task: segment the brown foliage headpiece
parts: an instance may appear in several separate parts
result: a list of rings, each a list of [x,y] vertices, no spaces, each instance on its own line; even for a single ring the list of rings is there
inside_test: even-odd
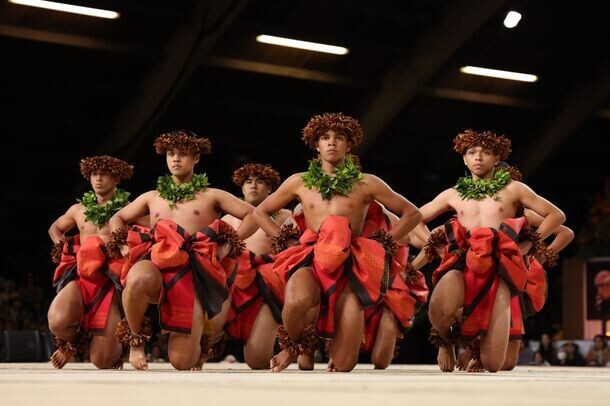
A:
[[[243,184],[249,177],[254,176],[265,181],[272,190],[274,190],[278,187],[280,180],[279,173],[269,165],[251,163],[245,165],[233,172],[232,179],[235,185],[241,187]]]
[[[167,151],[175,148],[181,151],[196,154],[210,154],[211,150],[211,143],[209,139],[197,136],[194,132],[187,130],[177,130],[162,134],[156,138],[154,145],[155,151],[159,154],[165,154]]]
[[[105,155],[103,156],[96,156],[84,158],[80,162],[80,171],[84,178],[88,180],[93,173],[97,173],[106,174],[119,179],[119,180],[130,179],[133,174],[133,166],[120,159]]]
[[[483,148],[491,150],[495,154],[499,155],[502,161],[507,159],[511,151],[511,141],[503,135],[499,136],[489,131],[479,132],[469,129],[461,133],[460,133],[454,138],[453,142],[454,146],[453,149],[460,154],[464,155],[468,149],[479,146]]]
[[[339,113],[326,113],[312,117],[302,132],[302,140],[312,149],[316,149],[319,137],[328,131],[332,130],[347,137],[352,147],[357,146],[363,140],[363,131],[359,123],[355,118]]]

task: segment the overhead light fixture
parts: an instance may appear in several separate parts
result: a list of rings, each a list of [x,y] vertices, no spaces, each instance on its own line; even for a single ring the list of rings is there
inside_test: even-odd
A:
[[[536,82],[539,78],[535,75],[515,72],[485,68],[473,66],[464,66],[459,69],[463,73],[497,78],[519,81],[528,82]]]
[[[9,2],[16,4],[41,8],[64,12],[84,15],[109,19],[116,19],[120,17],[120,13],[113,11],[100,9],[67,4],[41,0],[9,0]]]
[[[519,12],[513,11],[509,11],[506,16],[504,20],[504,26],[508,28],[513,28],[517,26],[522,17],[522,16]]]
[[[344,55],[349,53],[348,49],[343,47],[311,42],[292,39],[268,35],[258,35],[256,38],[257,41],[263,43],[295,48],[338,55]]]

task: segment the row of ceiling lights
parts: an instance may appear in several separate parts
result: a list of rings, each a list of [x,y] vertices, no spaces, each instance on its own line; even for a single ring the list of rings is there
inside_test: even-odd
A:
[[[344,55],[350,52],[344,47],[329,45],[267,35],[260,35],[255,38],[258,42],[308,50],[339,55]],[[518,81],[531,82],[535,82],[539,78],[535,75],[508,71],[492,69],[474,66],[464,66],[459,69],[463,73]],[[504,26],[508,28],[512,28],[516,27],[521,19],[522,15],[515,11],[509,11],[504,20]]]
[[[459,69],[463,73],[511,80],[527,82],[535,82],[539,79],[536,75],[500,70],[471,66],[464,66]],[[509,11],[505,17],[503,23],[505,27],[511,29],[517,26],[523,16],[518,11]]]
[[[17,4],[31,6],[60,11],[110,19],[116,19],[120,17],[119,13],[113,11],[72,5],[61,3],[42,0],[9,0],[9,2]],[[257,42],[295,48],[338,55],[345,55],[349,53],[349,49],[343,47],[274,36],[268,35],[258,35],[256,38]],[[534,82],[539,79],[536,75],[507,71],[471,66],[464,66],[459,69],[463,73],[519,81],[530,82]],[[503,23],[505,27],[510,28],[516,27],[521,19],[522,15],[515,11],[509,11],[506,16]]]

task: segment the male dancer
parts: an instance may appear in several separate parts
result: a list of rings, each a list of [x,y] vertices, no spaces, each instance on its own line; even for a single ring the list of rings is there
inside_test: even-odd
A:
[[[123,299],[127,322],[122,322],[117,332],[123,342],[131,347],[129,361],[136,370],[147,370],[144,342],[150,339],[151,328],[143,318],[149,303],[159,304],[161,328],[170,332],[168,355],[170,363],[178,370],[201,369],[204,361],[212,355],[212,346],[219,342],[230,306],[229,291],[236,272],[235,260],[226,257],[237,257],[243,248],[240,239],[247,238],[257,229],[251,218],[252,206],[222,190],[210,188],[205,174],[194,174],[194,168],[201,155],[210,153],[212,143],[207,139],[198,137],[193,132],[180,130],[160,135],[154,142],[156,153],[165,155],[167,166],[171,174],[158,178],[157,189],[143,194],[116,214],[110,221],[113,236],[109,249],[116,254],[127,240],[129,250],[129,262],[124,269],[125,289]],[[219,218],[223,211],[244,220],[237,233]],[[125,225],[144,214],[150,214],[151,230],[134,226],[127,232]]]
[[[511,142],[505,137],[489,132],[479,132],[468,130],[454,138],[454,150],[462,155],[471,176],[459,179],[455,187],[442,192],[432,201],[421,208],[423,221],[427,223],[442,213],[453,210],[457,216],[445,224],[446,245],[442,262],[433,275],[434,290],[429,304],[429,316],[433,327],[431,338],[439,348],[438,362],[442,371],[449,372],[455,368],[454,344],[460,320],[459,334],[474,348],[478,348],[480,360],[483,368],[491,372],[497,372],[503,365],[508,345],[510,324],[510,299],[525,289],[528,271],[522,255],[529,251],[535,239],[525,231],[526,220],[522,217],[515,218],[518,209],[522,207],[530,209],[544,217],[537,231],[541,239],[546,238],[565,221],[565,215],[554,205],[538,195],[525,184],[512,180],[509,171],[495,167],[501,160],[505,160],[510,152]],[[463,307],[461,317],[457,311]]]
[[[334,364],[334,371],[351,371],[356,364],[365,329],[364,310],[382,301],[387,289],[393,260],[392,256],[397,250],[397,240],[404,236],[419,222],[421,217],[416,207],[374,175],[362,173],[347,154],[364,137],[358,121],[341,113],[326,113],[312,118],[303,131],[303,139],[308,146],[318,152],[319,159],[311,160],[308,172],[292,175],[271,195],[255,209],[254,216],[260,226],[268,235],[272,235],[278,248],[287,248],[276,257],[274,264],[275,281],[269,280],[273,293],[283,302],[282,318],[285,329],[278,334],[283,351],[272,359],[270,364],[272,371],[280,371],[296,360],[298,355],[313,356],[317,335],[334,340],[329,354]],[[366,238],[362,235],[369,206],[375,199],[401,218],[388,233],[382,231]],[[297,230],[278,227],[271,216],[295,198],[302,204],[305,229],[296,246],[288,248],[298,236]]]
[[[57,349],[50,359],[55,368],[62,368],[70,358],[83,349],[85,333],[93,334],[90,345],[90,360],[97,367],[102,369],[122,367],[121,345],[114,333],[117,323],[121,320],[120,299],[122,288],[119,280],[121,271],[122,261],[108,258],[105,245],[110,235],[108,221],[115,213],[128,203],[129,193],[116,188],[121,180],[131,178],[134,168],[122,160],[108,156],[96,156],[80,160],[80,171],[84,178],[90,181],[93,191],[88,192],[55,221],[49,229],[49,235],[55,244],[53,256],[58,265],[53,278],[53,285],[58,292],[48,311],[49,330],[55,335]],[[78,227],[79,233],[68,238],[64,235],[74,227]]]
[[[273,259],[271,253],[273,240],[260,228],[251,236],[245,240],[246,248],[238,259],[238,272],[233,289],[231,307],[225,329],[232,338],[244,343],[244,358],[249,367],[253,369],[268,368],[269,362],[273,355],[278,326],[281,322],[281,309],[266,284],[264,276],[271,270]],[[246,164],[233,173],[232,180],[242,191],[244,200],[256,208],[280,183],[280,174],[268,165],[256,164]],[[291,211],[281,208],[272,218],[279,227],[290,217]],[[236,230],[243,222],[232,215],[226,215],[222,219]]]
[[[511,320],[509,334],[509,342],[505,359],[502,370],[512,370],[517,365],[522,338],[525,332],[523,323],[526,318],[532,316],[540,311],[546,302],[547,289],[547,281],[545,267],[555,267],[557,260],[557,254],[567,246],[574,239],[574,232],[568,227],[562,225],[553,231],[554,238],[548,246],[538,239],[533,249],[534,254],[528,254],[525,259],[528,270],[527,280],[525,290],[511,298]],[[457,364],[458,368],[472,372],[484,370],[479,360],[473,359],[468,348],[459,356]],[[517,210],[516,217],[525,217],[529,226],[535,229],[540,226],[544,218],[531,210],[521,208]],[[502,161],[498,166],[508,170],[513,181],[522,181],[522,175],[518,169]]]

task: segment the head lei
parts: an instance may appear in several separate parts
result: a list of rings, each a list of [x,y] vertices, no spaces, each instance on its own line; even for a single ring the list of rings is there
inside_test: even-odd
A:
[[[302,132],[302,139],[311,149],[316,149],[319,137],[328,131],[332,130],[347,137],[351,146],[357,146],[362,141],[363,135],[363,131],[358,121],[352,117],[339,113],[326,113],[312,117]]]
[[[457,135],[453,141],[454,145],[453,149],[462,155],[466,154],[468,149],[479,146],[483,148],[491,150],[494,154],[499,155],[502,161],[507,159],[511,151],[511,141],[503,135],[498,136],[494,133],[489,131],[479,132],[469,129]]]
[[[154,145],[155,151],[159,154],[165,154],[168,150],[175,149],[186,152],[196,154],[209,154],[211,151],[211,144],[210,139],[199,137],[193,132],[188,130],[177,130],[162,134],[156,138]]]
[[[270,165],[257,164],[251,163],[245,165],[233,172],[232,179],[235,185],[241,187],[248,178],[254,176],[265,181],[272,191],[278,187],[280,180],[279,172],[275,171]]]
[[[97,156],[84,158],[80,162],[80,171],[85,179],[89,179],[93,173],[97,173],[106,174],[119,179],[119,180],[130,179],[133,174],[133,166],[120,159],[105,155],[103,156]]]

